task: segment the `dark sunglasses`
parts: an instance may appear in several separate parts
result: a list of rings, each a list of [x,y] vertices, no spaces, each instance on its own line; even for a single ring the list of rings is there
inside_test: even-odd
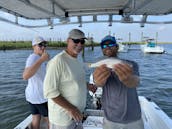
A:
[[[72,39],[75,44],[80,44],[78,43],[85,44],[85,39]]]
[[[40,43],[39,42],[38,47],[42,48],[40,47],[47,47],[47,43]]]
[[[104,49],[108,47],[115,47],[113,46],[117,47],[119,45],[112,43],[108,43],[110,44],[101,44],[101,48]]]

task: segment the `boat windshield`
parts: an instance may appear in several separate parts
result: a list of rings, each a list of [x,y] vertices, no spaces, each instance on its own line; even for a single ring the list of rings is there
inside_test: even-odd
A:
[[[155,42],[148,42],[147,46],[150,47],[155,47]]]

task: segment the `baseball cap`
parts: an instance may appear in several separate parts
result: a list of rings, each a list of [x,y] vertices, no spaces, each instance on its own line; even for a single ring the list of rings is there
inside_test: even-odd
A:
[[[85,36],[85,35],[81,30],[77,29],[72,29],[69,33],[69,34],[68,38],[75,39],[87,39]]]
[[[35,37],[32,41],[32,46],[36,45],[40,43],[45,42],[46,44],[46,41],[40,36]]]
[[[105,36],[101,41],[101,44],[105,43],[106,41],[110,41],[115,44],[117,44],[116,41],[115,37],[113,36],[107,35],[109,36]]]

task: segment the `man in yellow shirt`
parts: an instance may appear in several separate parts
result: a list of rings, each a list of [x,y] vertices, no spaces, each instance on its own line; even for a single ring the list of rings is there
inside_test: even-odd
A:
[[[67,41],[67,49],[58,54],[52,59],[49,62],[47,67],[47,71],[44,82],[44,96],[49,99],[48,100],[49,116],[50,125],[50,129],[83,129],[81,122],[83,118],[82,112],[83,112],[86,105],[86,96],[87,92],[86,79],[84,68],[84,64],[78,61],[77,58],[78,55],[82,50],[84,46],[86,37],[85,36],[85,35],[82,31],[77,29],[74,29],[69,32],[69,35]]]

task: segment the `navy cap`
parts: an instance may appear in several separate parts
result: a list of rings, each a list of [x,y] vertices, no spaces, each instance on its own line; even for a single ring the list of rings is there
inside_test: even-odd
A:
[[[109,36],[105,36],[101,41],[101,44],[105,43],[106,41],[110,41],[114,43],[115,44],[117,44],[116,41],[115,37],[108,35]]]

